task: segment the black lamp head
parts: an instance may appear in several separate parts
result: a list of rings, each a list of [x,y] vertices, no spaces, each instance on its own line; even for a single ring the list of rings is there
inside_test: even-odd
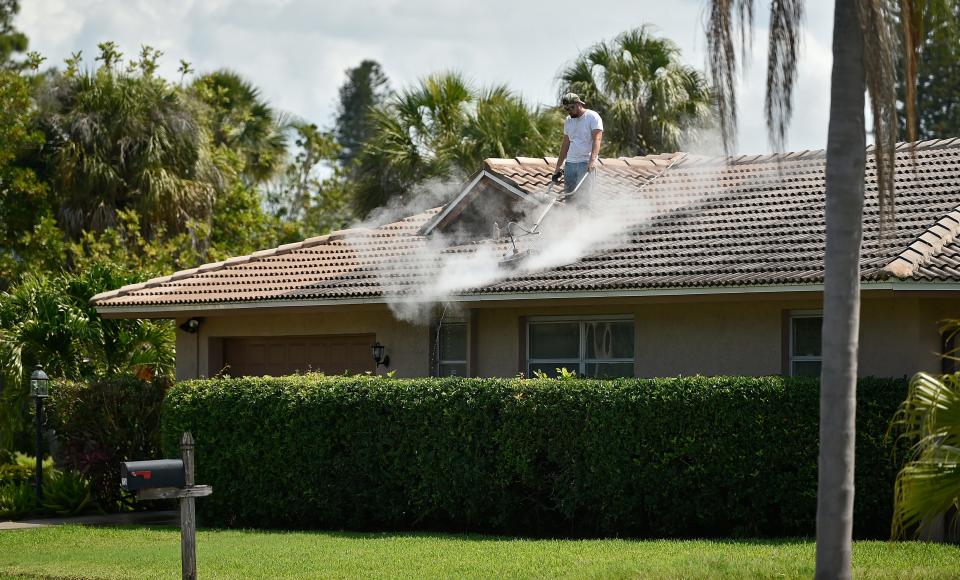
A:
[[[199,328],[200,324],[200,319],[195,317],[189,319],[178,327],[185,332],[192,334],[197,332]]]
[[[385,367],[389,366],[389,356],[385,354],[385,347],[378,342],[372,345],[372,355],[376,365],[378,366],[382,365]]]
[[[31,396],[32,396],[38,399],[46,398],[48,395],[48,389],[49,377],[42,369],[41,365],[37,364],[30,376]]]

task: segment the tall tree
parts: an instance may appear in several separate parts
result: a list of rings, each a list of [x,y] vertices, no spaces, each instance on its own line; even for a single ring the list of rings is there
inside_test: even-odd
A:
[[[9,68],[9,67],[18,68],[22,65],[12,60],[13,55],[26,52],[28,45],[28,40],[26,36],[14,28],[13,21],[20,9],[19,0],[0,0],[0,67]]]
[[[888,227],[892,216],[894,155],[896,136],[896,93],[895,89],[896,35],[892,4],[879,0],[835,0],[833,27],[833,55],[826,167],[826,233],[820,421],[820,444],[817,521],[816,577],[823,578],[850,578],[851,560],[855,425],[861,249],[866,155],[865,92],[870,95],[882,227]],[[781,150],[792,111],[792,99],[797,73],[803,0],[771,0],[767,78],[766,116],[771,142]],[[722,133],[728,150],[733,147],[736,116],[735,89],[738,51],[733,44],[736,25],[752,26],[753,0],[711,0],[707,32],[711,76],[717,89]],[[907,84],[914,82],[916,23],[916,18],[904,18],[902,32]],[[941,0],[899,0],[909,14],[923,13],[928,6]],[[906,110],[912,121],[914,109],[908,98]]]
[[[267,181],[281,169],[285,160],[287,122],[285,116],[276,111],[262,98],[259,89],[236,73],[228,70],[223,70],[198,77],[191,86],[198,98],[208,105],[213,145],[223,147],[239,156],[242,165],[240,173],[246,185],[256,185]]]
[[[28,267],[33,268],[45,263],[43,252],[30,251],[38,248],[31,243],[45,217],[52,219],[53,211],[48,188],[38,178],[27,158],[37,155],[43,144],[43,135],[36,127],[35,110],[30,92],[30,79],[15,71],[0,69],[0,291],[18,277],[19,272]],[[24,262],[34,261],[29,267]]]
[[[274,214],[281,219],[286,227],[283,236],[290,236],[296,233],[299,238],[316,236],[348,225],[353,219],[351,203],[352,181],[348,179],[348,168],[341,167],[337,162],[341,151],[332,133],[322,131],[314,124],[302,122],[293,123],[295,150],[294,158],[268,194],[268,201]]]
[[[503,86],[477,90],[456,73],[443,73],[426,77],[413,87],[404,90],[370,113],[374,131],[358,161],[357,173],[360,177],[356,197],[358,212],[362,215],[386,203],[392,196],[404,196],[429,179],[445,180],[462,177],[477,170],[485,157],[542,156],[549,154],[559,143],[562,119],[555,111],[532,108]]]
[[[160,228],[172,233],[185,231],[193,220],[208,218],[216,190],[223,188],[225,176],[211,155],[210,138],[203,124],[199,122],[189,98],[177,87],[154,75],[158,52],[145,47],[139,60],[124,71],[119,65],[122,55],[113,42],[100,44],[99,68],[79,73],[77,55],[65,71],[47,84],[40,99],[49,154],[47,170],[49,180],[61,197],[58,218],[65,231],[73,237],[85,230],[102,230],[115,224],[118,209],[133,208],[144,218],[144,233],[150,240]]]
[[[929,13],[924,14],[922,21],[920,53],[917,65],[916,99],[917,107],[917,139],[951,138],[960,135],[960,103],[956,97],[960,92],[960,44],[956,37],[956,30],[949,22],[960,19],[960,1],[954,0],[947,7],[952,13],[945,18]],[[906,108],[902,105],[898,112],[898,125],[902,133],[908,133]],[[907,97],[906,84],[901,73],[897,81],[898,97],[905,106]]]
[[[453,143],[453,158],[455,166],[464,174],[470,174],[480,167],[484,159],[492,157],[507,158],[522,155],[541,156],[549,154],[558,147],[561,141],[563,116],[557,109],[551,108],[530,109],[525,102],[504,86],[500,85],[480,91],[462,130],[462,137]]]
[[[629,156],[678,151],[686,144],[697,139],[701,129],[711,124],[713,98],[702,73],[680,62],[680,51],[671,40],[654,36],[647,26],[623,32],[611,42],[601,42],[587,49],[560,74],[561,93],[577,92],[604,120],[603,154],[610,156]]]
[[[363,60],[359,65],[346,71],[347,81],[339,88],[339,99],[335,131],[336,140],[340,147],[339,159],[343,165],[348,166],[361,152],[364,145],[373,135],[373,126],[370,116],[371,109],[382,105],[391,94],[389,81],[378,62],[371,60]]]

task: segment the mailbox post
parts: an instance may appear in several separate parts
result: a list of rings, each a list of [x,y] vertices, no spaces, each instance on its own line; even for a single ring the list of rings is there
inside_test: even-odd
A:
[[[196,531],[195,498],[212,494],[212,487],[207,485],[195,485],[194,440],[190,432],[184,432],[181,439],[181,449],[182,459],[149,461],[126,462],[121,465],[121,486],[129,491],[136,491],[138,499],[145,500],[178,498],[180,503],[182,578],[186,580],[196,580]]]
[[[194,497],[185,496],[180,499],[181,529],[181,553],[183,576],[184,580],[196,580],[196,528],[195,501]],[[194,449],[195,445],[191,433],[185,432],[182,436],[181,449],[184,465],[185,483],[187,488],[194,487]]]

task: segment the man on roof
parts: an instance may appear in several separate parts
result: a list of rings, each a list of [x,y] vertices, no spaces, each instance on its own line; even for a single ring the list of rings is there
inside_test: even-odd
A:
[[[564,124],[564,134],[553,178],[554,183],[559,183],[561,176],[565,178],[565,193],[572,193],[583,180],[584,184],[581,190],[591,188],[602,140],[603,125],[602,120],[598,113],[586,108],[585,104],[577,94],[571,92],[562,96],[561,105],[568,114]]]

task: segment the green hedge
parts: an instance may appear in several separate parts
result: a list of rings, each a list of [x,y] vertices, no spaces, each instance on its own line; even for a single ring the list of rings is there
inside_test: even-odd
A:
[[[162,430],[167,456],[176,456],[180,431],[191,430],[197,441],[197,482],[214,485],[214,494],[197,502],[205,525],[356,529],[426,529],[547,535],[712,536],[813,535],[816,498],[818,387],[816,381],[775,377],[692,377],[646,380],[401,379],[309,375],[277,378],[229,378],[179,383],[166,395]],[[866,379],[859,383],[855,531],[858,537],[888,537],[895,466],[884,438],[887,424],[906,392],[906,381]]]

